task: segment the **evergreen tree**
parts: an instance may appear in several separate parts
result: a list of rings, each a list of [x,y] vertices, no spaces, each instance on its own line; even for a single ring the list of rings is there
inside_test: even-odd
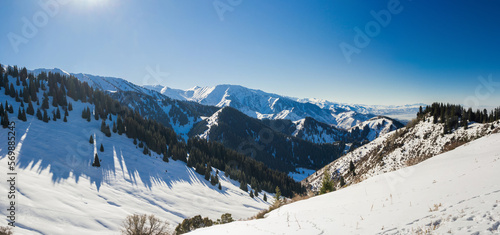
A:
[[[267,197],[266,193],[264,193],[263,200],[267,202]]]
[[[43,111],[43,116],[42,120],[47,123],[48,123],[50,119],[49,118],[47,112],[47,111],[45,108]]]
[[[248,192],[248,189],[247,184],[243,179],[240,183],[240,189],[246,192]]]
[[[101,142],[100,148],[100,152],[104,152],[104,148],[102,143]]]
[[[42,114],[40,110],[40,109],[37,108],[36,116],[38,119],[39,120],[43,120]]]
[[[6,111],[2,117],[2,126],[3,128],[7,128],[8,127],[10,122],[8,117],[8,113]]]
[[[67,122],[67,116],[64,116],[63,121],[63,122]]]
[[[341,174],[340,179],[340,187],[342,187],[346,185],[345,181],[343,176]]]
[[[350,162],[350,171],[354,177],[355,176],[356,176],[355,170],[355,166],[352,160]]]
[[[275,193],[274,200],[275,198],[274,204],[277,205],[281,205],[282,201],[281,203],[281,191],[279,187],[277,185],[275,189]]]
[[[94,140],[93,135],[90,135],[89,142],[90,144],[94,144]]]
[[[220,182],[219,181],[218,188],[220,190],[222,190],[222,187]]]
[[[250,190],[250,197],[253,198],[254,198],[254,195],[253,190]]]
[[[71,102],[69,102],[68,106],[68,110],[71,111],[73,110],[73,107]]]
[[[163,161],[168,163],[169,161],[168,155],[165,153],[163,155]]]
[[[325,170],[322,182],[322,186],[321,186],[319,194],[323,194],[334,191],[334,184],[332,180],[331,181],[331,176],[328,170]]]
[[[26,111],[26,113],[30,115],[34,115],[34,108],[31,101],[28,102],[28,107]]]
[[[65,111],[65,115],[64,113],[65,117],[68,116],[69,116],[68,109],[66,107]]]
[[[112,129],[113,133],[117,133],[117,129],[116,124],[117,123],[113,122],[113,126]],[[110,116],[111,118],[111,115]]]
[[[94,159],[94,161],[92,165],[94,167],[100,167],[100,161],[97,153],[96,152]]]
[[[255,197],[258,197],[259,195],[258,190],[255,190],[254,193]]]
[[[57,119],[61,119],[61,114],[59,108],[57,108],[56,111],[56,117]]]

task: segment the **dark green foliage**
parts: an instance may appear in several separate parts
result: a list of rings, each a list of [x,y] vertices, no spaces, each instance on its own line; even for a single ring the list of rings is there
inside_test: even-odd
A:
[[[111,133],[109,125],[106,124],[104,120],[104,118],[101,123],[101,132],[102,132],[108,137],[112,136],[111,135]],[[97,116],[99,115],[94,115]]]
[[[201,228],[208,227],[212,226],[216,224],[223,224],[230,223],[234,221],[231,214],[230,213],[226,213],[220,216],[222,217],[215,222],[209,219],[208,217],[202,218],[200,214],[191,218],[184,219],[183,222],[178,225],[175,229],[176,234],[178,235],[182,234],[187,233],[196,229]]]
[[[275,194],[274,198],[275,200],[275,204],[277,203],[281,203],[281,191],[279,187],[277,185],[275,189]]]
[[[211,185],[215,186],[215,185],[219,183],[219,179],[217,175],[210,175],[210,181]]]
[[[255,190],[254,193],[255,197],[258,197],[259,195],[259,194],[258,190]]]
[[[267,197],[266,193],[264,193],[263,200],[267,202]]]
[[[240,181],[240,189],[246,192],[248,192],[248,190],[247,183],[243,180],[244,181]]]
[[[274,191],[275,187],[279,185],[284,195],[291,197],[294,192],[299,194],[305,191],[301,184],[296,182],[285,173],[270,169],[263,163],[226,148],[222,144],[215,142],[207,142],[206,140],[197,138],[190,138],[187,147],[191,153],[187,165],[190,167],[196,167],[196,172],[203,175],[205,174],[205,170],[204,166],[208,164],[218,169],[224,169],[225,176],[240,182],[245,181],[245,183],[250,182],[253,188],[257,188],[269,191]]]
[[[340,179],[340,187],[342,187],[346,185],[345,181],[343,176],[341,174]]]
[[[334,184],[331,178],[331,176],[328,170],[325,170],[322,182],[322,186],[321,186],[319,194],[324,194],[330,192],[335,191]]]
[[[191,218],[184,219],[182,223],[178,225],[175,229],[175,231],[177,235],[186,233],[194,230],[200,228],[209,227],[211,226],[215,223],[207,217],[203,218],[202,219],[201,215],[198,215]]]
[[[39,120],[43,120],[43,117],[41,112],[40,109],[37,108],[36,116],[38,119]]]
[[[352,160],[350,162],[350,171],[354,177],[355,176],[356,176],[355,170],[355,166]]]
[[[89,143],[91,144],[95,144],[94,143],[93,135],[90,135]]]
[[[3,116],[1,118],[1,124],[3,128],[7,128],[8,127],[10,122],[8,117],[8,113],[6,111]]]
[[[45,108],[43,111],[43,116],[42,120],[47,123],[49,122],[50,118],[49,119],[47,111]]]
[[[481,111],[479,109],[474,112],[471,107],[467,109],[467,110],[460,105],[447,104],[439,103],[434,103],[430,106],[427,106],[423,112],[419,115],[420,119],[426,115],[433,117],[433,123],[442,123],[444,127],[443,134],[447,134],[451,132],[461,126],[467,129],[469,122],[486,123],[495,121],[500,119],[500,107],[496,108],[489,112],[485,109]]]
[[[100,148],[100,152],[104,152],[104,148],[102,143],[101,142]]]
[[[100,160],[96,152],[94,159],[94,161],[92,165],[94,167],[100,167]]]
[[[345,143],[341,142],[329,144],[315,144],[302,139],[290,136],[286,131],[283,125],[276,127],[274,122],[268,122],[249,117],[234,108],[226,107],[218,113],[218,125],[214,126],[210,129],[210,140],[222,143],[224,147],[232,149],[239,153],[255,159],[262,162],[270,168],[285,172],[295,171],[296,167],[301,167],[313,169],[320,168],[341,156],[345,148]],[[202,121],[195,125],[188,135],[195,136],[204,132],[207,127],[206,121]]]
[[[26,111],[26,113],[30,115],[34,115],[34,108],[31,101],[28,102],[28,107]]]
[[[254,195],[253,190],[250,190],[250,194],[249,194],[251,198],[254,198]]]

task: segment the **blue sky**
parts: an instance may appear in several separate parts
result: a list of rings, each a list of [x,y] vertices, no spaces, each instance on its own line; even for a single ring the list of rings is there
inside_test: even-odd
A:
[[[387,0],[383,1],[341,0],[296,1],[274,0],[217,0],[213,1],[175,0],[158,1],[106,0],[54,0],[26,1],[4,0],[0,9],[0,63],[24,66],[30,69],[58,67],[70,72],[79,72],[124,78],[137,84],[158,83],[171,87],[185,89],[194,86],[211,86],[219,84],[235,84],[289,96],[319,98],[340,102],[368,104],[402,104],[439,101],[484,106],[499,106],[500,100],[500,54],[500,2],[491,0],[464,1]],[[349,45],[357,51],[346,57],[340,45]],[[357,28],[370,42],[359,39]],[[372,15],[371,10],[382,17],[380,22]],[[57,3],[48,8],[42,7],[43,3]]]

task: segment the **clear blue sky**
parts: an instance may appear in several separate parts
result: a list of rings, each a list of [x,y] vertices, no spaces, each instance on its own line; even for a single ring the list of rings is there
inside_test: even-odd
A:
[[[341,102],[369,104],[401,104],[434,101],[464,103],[468,97],[471,104],[500,106],[500,85],[483,86],[477,76],[488,77],[491,73],[493,82],[500,82],[500,2],[491,0],[465,1],[384,0],[380,1],[352,0],[287,1],[283,0],[220,0],[213,1],[175,0],[156,1],[108,0],[61,0],[57,7],[49,6],[49,13],[39,4],[56,0],[24,1],[4,0],[0,9],[0,63],[25,66],[30,69],[59,67],[67,71],[121,77],[137,84],[154,83],[185,89],[194,86],[211,86],[219,84],[237,84],[279,94],[297,97],[319,98]],[[356,26],[364,32],[367,25],[371,32],[370,43],[359,44],[358,53],[353,53],[348,61],[341,49],[341,42],[355,47]],[[384,27],[374,21],[371,10],[389,12],[391,18]],[[156,79],[148,74],[158,69],[163,75]],[[37,31],[33,33],[27,25],[34,23]]]

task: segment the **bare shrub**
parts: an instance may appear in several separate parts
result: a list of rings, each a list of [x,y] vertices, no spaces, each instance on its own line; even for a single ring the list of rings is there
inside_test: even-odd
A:
[[[144,214],[142,215],[135,214],[127,216],[123,223],[121,232],[125,235],[169,235],[173,234],[169,231],[167,222],[163,222],[158,218],[153,215],[148,215]]]
[[[12,229],[12,227],[4,226],[0,226],[0,235],[11,235],[13,234]]]

